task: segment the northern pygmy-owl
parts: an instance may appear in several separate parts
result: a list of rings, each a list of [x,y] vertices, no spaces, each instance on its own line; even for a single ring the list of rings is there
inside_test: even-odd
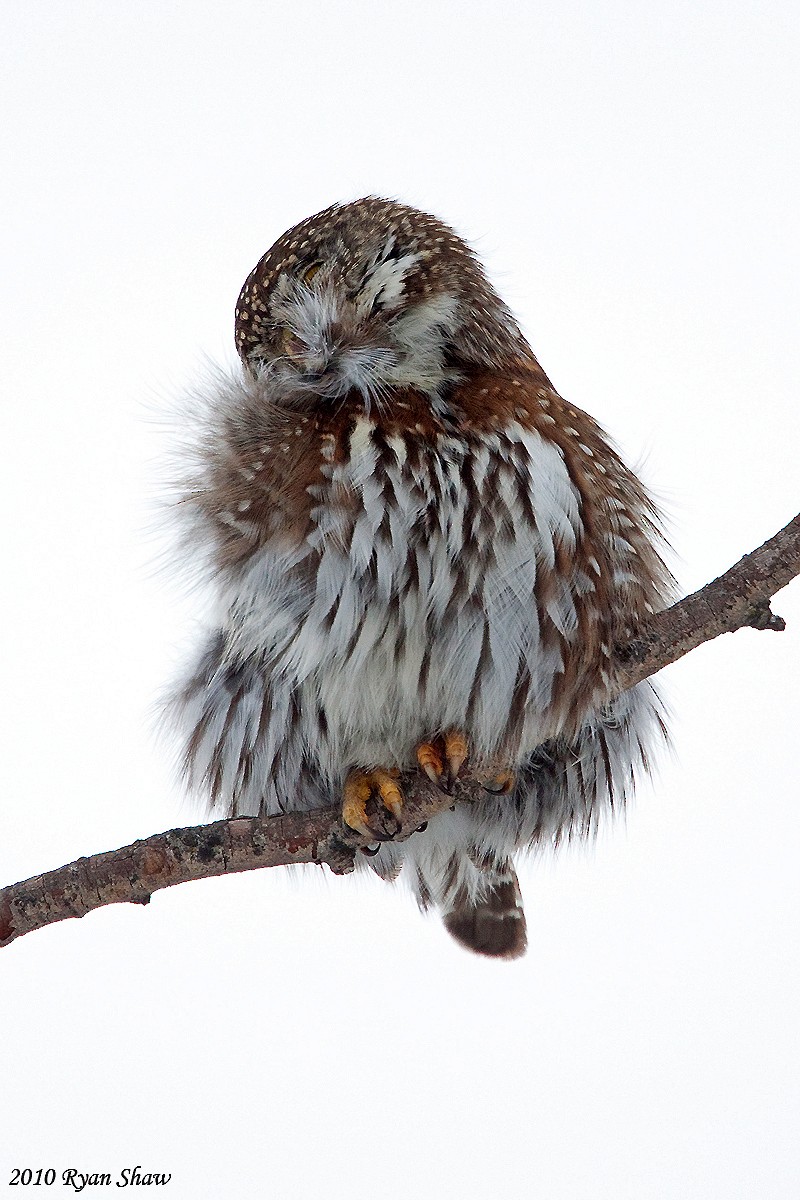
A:
[[[176,690],[172,707],[182,730],[185,777],[225,815],[265,814],[342,802],[344,819],[356,828],[370,828],[365,803],[370,794],[396,813],[403,802],[395,774],[420,766],[436,779],[458,771],[467,753],[473,771],[486,773],[485,800],[431,818],[426,831],[402,843],[384,842],[367,864],[387,879],[403,871],[422,906],[438,908],[449,931],[470,950],[513,958],[526,948],[525,921],[512,857],[516,850],[593,829],[600,810],[622,802],[665,729],[658,699],[649,682],[618,695],[611,651],[647,614],[664,606],[670,590],[653,503],[593,420],[558,395],[469,247],[437,218],[392,201],[372,197],[326,209],[284,233],[248,276],[236,308],[236,342],[243,368],[211,386],[198,412],[197,455],[181,502],[216,593],[215,628]]]

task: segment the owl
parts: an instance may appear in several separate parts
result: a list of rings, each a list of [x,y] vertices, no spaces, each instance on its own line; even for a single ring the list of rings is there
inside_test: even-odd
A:
[[[422,909],[435,908],[458,943],[482,955],[514,959],[526,950],[526,924],[514,863],[515,853],[594,831],[602,811],[620,807],[666,733],[662,705],[648,681],[621,693],[616,683],[614,647],[671,596],[658,517],[650,497],[592,418],[559,396],[467,243],[436,217],[391,200],[371,197],[331,206],[280,236],[250,274],[237,301],[235,335],[241,367],[208,383],[188,415],[194,446],[178,502],[188,546],[197,557],[211,596],[208,633],[169,701],[187,785],[221,815],[268,815],[341,803],[343,820],[374,841],[361,863],[385,879],[406,878]],[[432,817],[424,831],[397,843],[376,832],[375,805],[391,818],[403,812],[402,773],[420,769],[446,789],[467,763],[482,798]]]

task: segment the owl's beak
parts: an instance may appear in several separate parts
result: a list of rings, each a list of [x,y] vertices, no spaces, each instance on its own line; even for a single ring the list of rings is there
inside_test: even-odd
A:
[[[331,351],[326,347],[310,347],[291,330],[287,329],[283,336],[283,343],[285,354],[291,361],[304,381],[309,383],[318,382],[324,375],[328,369],[332,360]]]

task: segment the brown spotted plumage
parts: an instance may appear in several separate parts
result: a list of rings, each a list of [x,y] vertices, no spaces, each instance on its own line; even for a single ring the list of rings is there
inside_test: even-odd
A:
[[[284,234],[248,276],[236,309],[236,341],[243,369],[215,382],[198,414],[197,447],[181,505],[191,546],[201,548],[216,600],[215,630],[178,687],[172,707],[183,731],[183,763],[189,783],[226,814],[264,813],[343,802],[345,820],[368,831],[370,796],[398,815],[402,802],[397,773],[419,768],[445,785],[465,760],[486,778],[486,801],[437,816],[409,842],[385,842],[366,862],[387,879],[404,872],[423,907],[435,907],[456,940],[485,955],[513,958],[525,949],[525,919],[512,859],[517,850],[594,829],[600,811],[622,802],[665,731],[657,696],[648,683],[617,696],[611,648],[669,596],[670,580],[661,558],[657,515],[646,492],[590,417],[558,396],[470,249],[438,219],[392,201],[369,198],[323,211]]]

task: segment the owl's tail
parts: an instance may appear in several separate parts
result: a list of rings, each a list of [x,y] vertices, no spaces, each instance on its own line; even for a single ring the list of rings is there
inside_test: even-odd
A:
[[[422,908],[437,911],[454,939],[473,952],[495,958],[517,958],[526,949],[526,925],[517,877],[510,857],[518,850],[559,845],[572,837],[592,837],[603,816],[622,809],[633,790],[635,776],[648,774],[653,759],[667,741],[665,710],[656,690],[646,681],[625,692],[590,718],[572,741],[554,739],[542,744],[517,769],[517,782],[512,794],[487,794],[485,800],[460,806],[432,817],[424,834],[401,843],[385,843],[369,865],[388,880],[402,872]]]
[[[477,896],[471,898],[466,888],[460,888],[443,918],[446,929],[461,945],[474,952],[491,957],[513,959],[525,953],[527,942],[526,921],[516,872],[510,859],[503,863],[483,870],[483,885]]]
[[[527,942],[526,923],[517,876],[510,856],[515,844],[511,838],[491,836],[507,832],[502,825],[484,830],[476,820],[474,807],[460,806],[431,818],[425,833],[402,843],[384,843],[378,855],[369,859],[369,867],[388,880],[395,878],[401,871],[422,909],[437,912],[452,937],[466,949],[488,957],[514,959],[524,954]]]

